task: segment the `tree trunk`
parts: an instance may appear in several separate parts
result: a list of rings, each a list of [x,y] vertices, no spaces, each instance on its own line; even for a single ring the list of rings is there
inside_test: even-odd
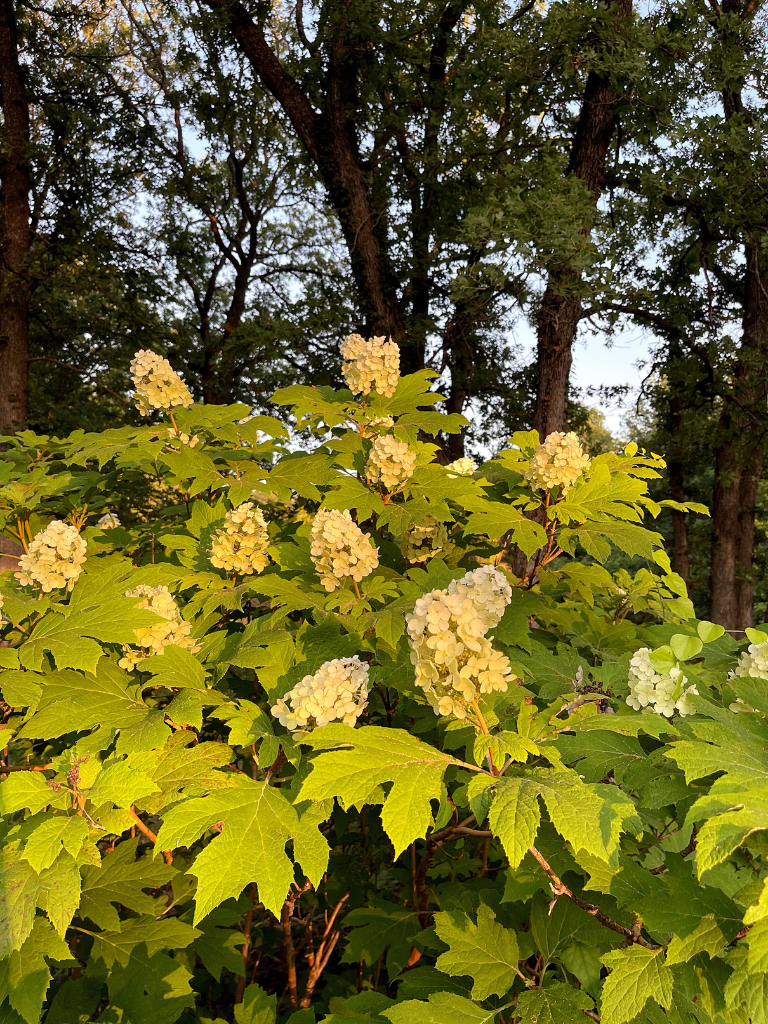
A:
[[[316,110],[297,82],[283,66],[259,27],[239,0],[204,0],[210,8],[228,15],[230,28],[259,79],[284,110],[307,154],[316,167],[338,219],[348,251],[366,333],[389,335],[400,344],[402,369],[406,373],[423,367],[423,355],[417,347],[409,345],[386,247],[383,211],[374,209],[360,156],[354,112],[356,108],[356,72],[354,48],[345,40],[346,17],[339,18],[325,55],[327,61],[321,110]]]
[[[710,619],[729,630],[740,631],[752,624],[753,594],[750,578],[753,558],[756,496],[763,465],[768,377],[766,370],[768,355],[768,270],[762,265],[759,241],[750,241],[745,247],[743,334],[739,355],[732,378],[732,392],[724,396],[717,437],[721,439],[716,454],[712,520],[711,591]]]
[[[537,393],[534,426],[542,437],[565,428],[573,344],[583,310],[580,296],[581,274],[565,266],[551,272],[540,306],[537,327]],[[593,213],[583,228],[585,238],[592,233],[598,201],[605,186],[607,153],[616,125],[616,107],[619,96],[610,87],[609,81],[594,71],[589,71],[566,174],[573,174],[582,179],[592,198]],[[632,15],[632,0],[619,0],[616,11],[618,18],[629,20]]]
[[[2,130],[2,162],[0,166],[0,205],[3,209],[0,242],[0,432],[11,433],[24,427],[28,411],[29,320],[26,266],[31,241],[29,195],[30,183],[28,155],[30,136],[29,110],[22,70],[19,61],[14,0],[0,0],[0,83],[4,124]]]
[[[680,392],[675,389],[670,400],[670,429],[672,453],[668,461],[668,468],[671,496],[672,500],[681,503],[685,502],[685,482],[682,455],[682,436],[683,402]],[[672,563],[674,571],[689,585],[690,567],[687,522],[687,513],[672,510],[673,539],[673,552]]]

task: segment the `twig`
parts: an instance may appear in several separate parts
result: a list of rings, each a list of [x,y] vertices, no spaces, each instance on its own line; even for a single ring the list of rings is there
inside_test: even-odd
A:
[[[598,906],[588,903],[572,892],[562,881],[543,856],[535,847],[531,846],[529,850],[550,879],[550,887],[556,899],[561,896],[565,896],[596,919],[603,926],[623,935],[629,944],[636,943],[648,949],[655,950],[661,948],[647,941],[640,933],[641,922],[636,921],[632,928],[626,928],[603,913]]]
[[[310,882],[306,881],[303,887],[290,894],[283,904],[280,920],[286,954],[290,1004],[294,1010],[298,1007],[297,983],[295,949],[293,942],[291,930],[291,919],[293,915],[296,900],[305,892],[312,887]]]
[[[300,1004],[301,1008],[309,1008],[314,989],[324,969],[327,964],[340,936],[340,929],[332,931],[333,925],[342,907],[349,897],[349,892],[339,900],[327,921],[320,945],[314,955],[304,993]]]
[[[157,836],[138,816],[133,805],[129,809],[129,813],[135,822],[140,831],[155,845],[157,841]],[[163,855],[166,864],[171,865],[173,860],[172,851],[164,850]]]

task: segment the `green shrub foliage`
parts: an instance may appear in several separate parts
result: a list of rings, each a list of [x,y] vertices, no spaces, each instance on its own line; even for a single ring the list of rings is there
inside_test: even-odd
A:
[[[2,576],[2,677],[0,1022],[166,1024],[193,1019],[254,1024],[365,1019],[393,1024],[581,1024],[585,1018],[605,1024],[764,1024],[768,1019],[768,844],[768,637],[756,630],[741,645],[711,623],[694,621],[685,588],[645,518],[661,511],[646,490],[664,462],[633,447],[587,460],[574,436],[519,433],[488,463],[441,465],[429,437],[461,429],[462,418],[440,414],[428,371],[397,379],[393,352],[356,340],[351,391],[292,386],[275,395],[293,429],[241,406],[200,406],[178,383],[156,423],[58,439],[23,433],[6,440],[1,493],[4,534],[24,542],[18,569]],[[142,411],[164,405],[163,367],[144,356],[145,390]]]

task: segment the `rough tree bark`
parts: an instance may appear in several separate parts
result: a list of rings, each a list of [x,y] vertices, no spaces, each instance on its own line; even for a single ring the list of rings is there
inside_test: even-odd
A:
[[[718,428],[712,519],[711,590],[710,619],[729,630],[740,631],[752,624],[753,592],[750,580],[753,558],[757,490],[763,466],[768,392],[768,374],[765,369],[768,358],[768,269],[762,261],[759,242],[752,240],[745,247],[744,294],[742,337],[738,358],[733,372],[731,393],[724,396]]]
[[[583,311],[579,290],[580,273],[565,265],[550,272],[540,307],[537,326],[537,394],[533,425],[542,437],[565,427],[573,344]],[[607,153],[616,125],[616,106],[619,98],[607,79],[594,71],[589,71],[566,173],[581,178],[592,198],[593,215],[583,227],[585,237],[590,235],[594,226],[597,204],[605,186]],[[615,9],[618,19],[629,19],[632,15],[632,0],[620,0]]]
[[[325,48],[327,64],[320,110],[316,110],[297,82],[283,66],[259,27],[239,0],[204,0],[208,6],[227,15],[230,28],[259,79],[284,110],[307,154],[315,165],[337,215],[350,257],[351,265],[368,334],[390,334],[401,346],[404,373],[421,368],[423,356],[407,337],[385,242],[384,210],[374,209],[363,169],[355,123],[350,114],[355,108],[357,59],[354,49],[347,41],[348,18],[343,13],[335,23],[333,35]]]
[[[742,631],[753,622],[753,590],[750,578],[753,562],[757,488],[763,468],[768,390],[768,265],[763,254],[764,226],[753,226],[745,230],[743,296],[742,338],[729,392],[725,394],[718,428],[713,501],[710,593],[710,618],[731,631]],[[717,0],[708,0],[716,18],[736,15],[742,22],[755,14],[754,0],[725,0],[721,8]],[[740,85],[733,88],[727,83],[722,94],[724,116],[727,122],[736,116],[750,118],[744,108]],[[723,46],[734,45],[733,28],[723,21],[722,36]]]
[[[31,240],[29,196],[30,182],[28,156],[30,136],[29,109],[22,69],[20,65],[14,0],[0,0],[0,101],[3,109],[2,154],[0,165],[0,205],[2,209],[2,223],[0,229],[0,431],[11,434],[24,426],[28,414],[29,294],[26,266]]]

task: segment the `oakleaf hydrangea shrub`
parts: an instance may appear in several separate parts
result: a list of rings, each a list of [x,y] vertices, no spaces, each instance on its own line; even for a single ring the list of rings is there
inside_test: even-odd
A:
[[[669,507],[702,515],[706,509],[650,499],[647,488],[665,464],[633,445],[589,459],[573,433],[518,432],[485,463],[446,458],[436,439],[463,430],[462,417],[443,414],[432,372],[400,377],[399,351],[391,339],[350,336],[342,346],[344,388],[290,386],[273,396],[281,418],[257,415],[246,406],[201,405],[161,354],[137,352],[132,368],[142,425],[60,438],[23,434],[7,439],[0,471],[0,527],[23,551],[0,583],[0,663],[4,738],[0,768],[0,1020],[12,1024],[186,1024],[304,1024],[361,1019],[398,1024],[630,1024],[766,1024],[768,931],[768,655],[768,631],[750,628],[745,639],[695,617],[682,580],[673,572],[653,520]]]

